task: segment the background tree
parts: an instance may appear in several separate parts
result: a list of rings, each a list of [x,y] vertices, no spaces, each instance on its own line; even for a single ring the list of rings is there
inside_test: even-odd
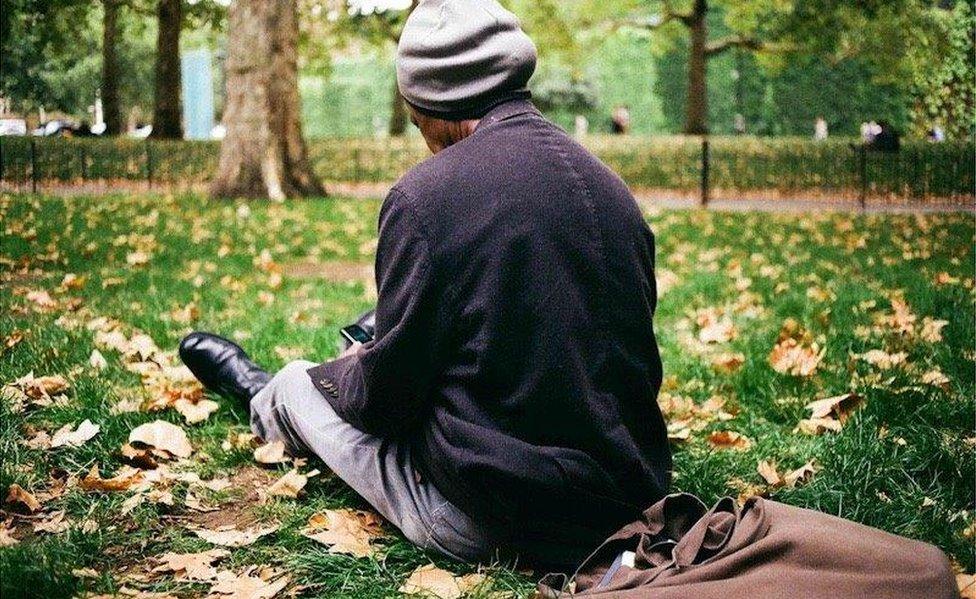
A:
[[[265,197],[276,200],[294,196],[323,195],[325,191],[311,169],[301,129],[297,74],[298,20],[296,0],[234,0],[229,9],[226,102],[223,121],[227,133],[222,143],[219,166],[211,187],[211,194],[216,197]]]
[[[117,135],[123,132],[122,113],[119,86],[120,74],[116,43],[118,32],[118,21],[120,4],[120,0],[102,0],[103,9],[102,65],[101,96],[106,135]]]
[[[181,90],[180,37],[183,22],[182,13],[182,0],[157,0],[157,41],[156,48],[153,123],[152,138],[179,139],[183,137]]]

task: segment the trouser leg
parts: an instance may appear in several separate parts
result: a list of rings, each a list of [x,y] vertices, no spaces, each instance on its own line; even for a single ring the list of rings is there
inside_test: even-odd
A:
[[[305,361],[295,361],[283,368],[251,402],[251,424],[253,432],[267,441],[282,440],[292,455],[314,454],[388,520],[400,529],[409,540],[426,549],[434,549],[456,559],[475,561],[489,556],[493,547],[483,528],[447,500],[429,482],[417,480],[408,448],[360,431],[340,418],[328,402],[314,387],[306,371],[315,364]]]

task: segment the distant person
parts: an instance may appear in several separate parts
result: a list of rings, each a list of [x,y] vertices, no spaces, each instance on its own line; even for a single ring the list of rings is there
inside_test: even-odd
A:
[[[614,108],[611,116],[612,132],[617,135],[623,135],[627,134],[630,128],[631,118],[629,108],[625,105],[619,105]]]
[[[740,113],[735,113],[733,121],[733,125],[734,133],[738,135],[742,135],[746,133],[746,121],[744,115]]]
[[[574,123],[574,133],[577,138],[585,137],[588,133],[589,122],[585,115],[579,114],[575,116]]]
[[[888,121],[884,120],[880,120],[877,124],[877,132],[866,145],[867,149],[879,152],[898,152],[900,149],[900,135]]]
[[[945,135],[944,131],[941,126],[935,124],[928,132],[927,136],[927,140],[933,143],[941,143],[945,141]]]
[[[879,124],[873,121],[862,123],[860,131],[861,133],[862,142],[866,145],[870,144],[880,132],[880,128]]]
[[[823,116],[818,116],[814,125],[814,140],[819,141],[825,141],[828,137],[829,134],[828,129],[828,125]]]

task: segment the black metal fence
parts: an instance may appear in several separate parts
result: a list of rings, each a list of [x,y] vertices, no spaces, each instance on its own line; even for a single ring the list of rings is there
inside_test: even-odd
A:
[[[973,203],[976,163],[973,144],[909,142],[896,154],[870,151],[850,140],[840,139],[823,142],[794,138],[716,137],[625,137],[593,136],[582,141],[633,188],[648,192],[692,198],[705,205],[712,200],[759,199],[795,199]],[[53,186],[140,184],[148,188],[190,187],[204,185],[218,166],[219,142],[78,138],[0,137],[0,189],[35,192]],[[309,141],[309,157],[318,175],[328,181],[369,182],[391,182],[429,154],[421,139],[416,138],[390,139],[320,139]]]

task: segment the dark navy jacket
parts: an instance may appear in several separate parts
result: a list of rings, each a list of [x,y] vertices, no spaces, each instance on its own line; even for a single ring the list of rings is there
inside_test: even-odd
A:
[[[314,383],[342,417],[361,430],[409,444],[421,476],[428,477],[445,497],[499,535],[499,540],[531,562],[570,565],[580,560],[609,534],[667,493],[671,464],[665,424],[655,401],[663,375],[652,323],[656,300],[653,236],[625,184],[591,154],[539,114],[530,101],[518,100],[499,105],[484,117],[473,134],[410,170],[392,189],[381,208],[376,266],[378,297],[375,339],[359,355],[322,364],[309,371]]]

